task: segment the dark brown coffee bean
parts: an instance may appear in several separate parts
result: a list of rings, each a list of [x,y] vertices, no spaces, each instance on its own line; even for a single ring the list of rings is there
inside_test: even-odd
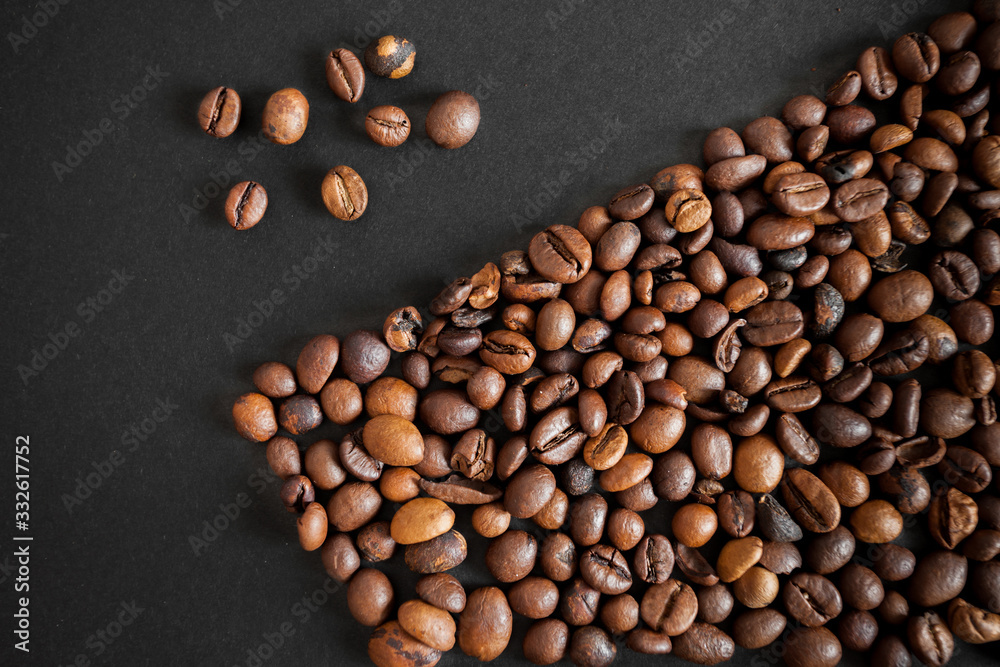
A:
[[[626,187],[613,196],[608,206],[608,211],[614,219],[628,221],[635,220],[646,214],[652,206],[654,195],[653,189],[645,183]]]
[[[819,386],[809,378],[798,376],[791,376],[770,382],[764,390],[764,397],[770,407],[783,412],[790,413],[800,412],[811,409],[820,403],[822,396],[822,391]]]
[[[854,554],[856,543],[855,538],[848,529],[841,525],[826,534],[822,534],[811,540],[805,550],[803,558],[809,568],[820,574],[826,575],[839,570],[847,564]]]
[[[288,366],[279,362],[267,362],[255,369],[252,377],[255,385],[262,395],[272,398],[282,398],[290,396],[295,393],[297,387],[294,373]]]
[[[412,571],[422,574],[433,574],[447,571],[461,564],[467,556],[467,545],[464,535],[453,529],[444,534],[422,543],[407,545],[405,550],[404,557],[406,564]]]
[[[765,493],[759,498],[755,516],[756,525],[760,528],[762,534],[766,539],[777,542],[794,542],[802,539],[803,535],[801,527],[793,520],[786,509],[769,493]]]
[[[840,523],[840,504],[830,489],[816,476],[800,467],[786,470],[782,486],[783,497],[790,511],[800,525],[813,532],[824,533],[831,531]]]
[[[800,572],[791,576],[783,588],[783,601],[791,616],[804,625],[811,628],[824,625],[840,614],[843,605],[840,593],[828,579],[820,575]]]
[[[840,218],[847,222],[859,222],[876,214],[887,204],[889,195],[888,190],[884,184],[874,179],[862,178],[841,185],[834,193],[831,202],[833,209]]]
[[[675,545],[675,561],[678,567],[686,577],[696,584],[704,586],[712,586],[719,582],[719,577],[712,566],[696,548],[689,547],[678,541]]]
[[[580,573],[586,582],[603,594],[616,595],[623,593],[632,586],[632,575],[627,562],[625,558],[619,550],[609,545],[598,544],[585,550],[580,556]]]
[[[714,665],[731,660],[734,652],[735,646],[731,637],[713,625],[697,622],[691,625],[687,631],[673,639],[673,654],[683,660],[703,665]]]
[[[819,442],[837,447],[854,447],[868,440],[872,433],[871,423],[862,415],[843,405],[830,403],[823,403],[816,408],[813,414],[813,430]]]
[[[634,557],[634,564],[635,576],[648,583],[657,584],[666,582],[672,572],[675,560],[674,552],[668,539],[662,535],[654,534],[645,536],[638,544]]]
[[[565,225],[554,225],[533,237],[529,249],[531,263],[539,274],[550,280],[563,283],[574,283],[585,275],[590,268],[592,257],[592,253],[590,245],[579,231]]]
[[[236,91],[230,88],[220,86],[208,92],[203,99],[199,107],[198,116],[199,124],[202,130],[211,136],[220,138],[230,136],[236,129],[239,123],[241,115],[241,100]]]
[[[954,651],[954,639],[945,622],[933,611],[928,611],[918,616],[911,617],[907,625],[907,637],[910,648],[918,659],[929,667],[940,667],[949,662]]]
[[[875,100],[883,100],[892,96],[897,89],[898,81],[888,52],[882,47],[874,46],[863,51],[857,62],[857,68],[861,76],[861,81],[866,93]]]
[[[563,621],[556,619],[544,619],[536,622],[526,631],[522,647],[525,658],[537,665],[547,665],[556,663],[565,658],[570,635],[568,627]]]
[[[228,195],[224,206],[226,218],[229,223],[234,229],[241,230],[250,229],[260,222],[267,208],[268,198],[265,189],[258,183],[251,181],[244,181],[233,186]]]
[[[747,323],[743,330],[744,335],[748,342],[754,345],[764,347],[782,344],[800,336],[804,330],[803,314],[799,308],[790,302],[780,301],[772,301],[759,304],[750,309],[745,316]]]
[[[339,99],[352,103],[358,102],[364,92],[365,78],[364,69],[359,58],[349,50],[342,47],[329,53],[325,62],[326,77],[329,86]]]
[[[643,596],[640,606],[640,616],[654,631],[661,632],[669,636],[677,636],[690,628],[697,614],[698,604],[697,596],[688,585],[674,579],[668,579],[666,582],[652,585]]]
[[[940,54],[937,46],[927,34],[913,32],[899,37],[893,45],[892,50],[892,57],[896,70],[904,77],[917,83],[925,82],[931,79],[938,71],[940,64]]]

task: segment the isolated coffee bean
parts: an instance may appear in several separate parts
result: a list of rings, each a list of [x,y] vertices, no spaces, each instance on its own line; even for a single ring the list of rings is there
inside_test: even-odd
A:
[[[309,104],[306,98],[299,90],[292,88],[286,88],[276,92],[269,97],[263,111],[262,123],[264,136],[273,143],[281,145],[287,145],[297,142],[305,132],[309,115]]]
[[[359,58],[351,50],[340,48],[329,52],[325,62],[325,67],[327,82],[332,91],[342,100],[352,103],[357,102],[363,94],[365,82],[364,68]]]
[[[241,115],[241,99],[235,90],[221,86],[208,92],[203,99],[199,107],[198,116],[199,124],[204,132],[211,136],[220,138],[230,136],[236,129],[239,123]]]
[[[370,43],[364,51],[365,65],[369,71],[378,76],[396,79],[404,77],[410,73],[414,65],[416,48],[409,40],[397,36],[385,35]]]
[[[260,222],[267,208],[268,198],[265,189],[258,183],[251,181],[246,181],[236,184],[230,191],[224,206],[227,220],[234,229],[241,230],[250,229]]]
[[[380,105],[370,110],[365,119],[365,130],[369,137],[380,146],[393,147],[401,145],[409,136],[411,127],[410,120],[404,111],[398,107],[387,105]]]
[[[471,95],[462,91],[454,90],[445,93],[436,99],[428,112],[425,123],[426,133],[437,145],[447,149],[459,148],[471,141],[478,129],[480,121],[480,107],[477,100]]]
[[[323,179],[321,193],[326,208],[334,216],[341,220],[349,221],[358,219],[365,212],[368,202],[368,194],[366,185],[358,173],[350,167],[341,165],[330,170]]]

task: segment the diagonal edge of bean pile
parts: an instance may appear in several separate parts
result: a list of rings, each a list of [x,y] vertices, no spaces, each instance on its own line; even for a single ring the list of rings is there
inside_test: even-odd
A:
[[[735,646],[768,650],[791,666],[837,665],[846,650],[866,652],[877,665],[946,664],[962,644],[1000,640],[1000,502],[992,469],[1000,463],[993,307],[1000,304],[1000,235],[991,227],[1000,213],[1000,126],[987,109],[1000,65],[1000,3],[978,1],[972,11],[942,15],[923,33],[904,34],[889,48],[869,47],[821,100],[809,94],[790,99],[780,115],[710,132],[703,149],[706,168],[679,163],[583,212],[577,226],[553,225],[472,276],[455,280],[431,301],[429,323],[411,306],[390,313],[382,330],[314,337],[292,368],[272,361],[253,374],[259,392],[241,395],[232,411],[241,436],[267,443],[267,461],[284,480],[280,498],[297,520],[302,548],[318,551],[328,575],[347,586],[348,608],[360,623],[373,627],[367,653],[377,665],[433,665],[453,646],[482,661],[499,657],[511,640],[514,612],[534,619],[521,647],[534,663],[611,664],[620,649],[673,655],[702,665],[732,659]],[[472,505],[471,528],[491,541],[484,562],[498,584],[466,591],[447,571],[464,561],[468,552],[453,506]],[[398,554],[421,577],[415,598],[397,606],[387,576],[360,563],[385,561]],[[325,418],[353,430],[339,443],[321,439],[303,451],[277,427],[298,437]],[[386,376],[391,350],[401,354],[401,378]],[[869,106],[895,121],[880,124]]]

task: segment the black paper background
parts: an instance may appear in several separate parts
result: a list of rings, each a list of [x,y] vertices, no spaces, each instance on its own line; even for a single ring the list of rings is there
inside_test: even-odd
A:
[[[0,517],[0,609],[3,664],[214,665],[340,664],[364,660],[367,631],[350,619],[343,589],[327,596],[318,555],[302,553],[260,446],[242,441],[232,429],[228,410],[258,362],[273,359],[293,363],[302,344],[316,333],[378,327],[390,309],[411,303],[423,306],[450,278],[471,273],[552,222],[573,224],[583,209],[675,162],[700,161],[700,144],[708,130],[773,113],[793,94],[822,92],[869,44],[889,45],[898,33],[927,27],[931,16],[968,6],[955,0],[755,2],[744,0],[597,3],[580,0],[511,3],[244,1],[97,3],[76,0],[2,3],[2,118],[4,207],[0,217],[2,289]],[[362,101],[352,106],[337,100],[326,86],[322,57],[333,47],[360,48],[383,32],[403,35],[417,45],[416,68],[402,81],[369,78]],[[30,658],[14,652],[13,447],[16,435],[31,436]],[[436,95],[456,87],[477,94],[483,119],[475,140],[456,152],[435,148],[423,133],[423,117]],[[271,91],[290,86],[302,89],[312,106],[304,140],[287,148],[263,144],[257,138],[263,104]],[[336,164],[351,164],[367,181],[371,203],[361,221],[343,223],[327,215],[318,193],[321,177]],[[227,227],[214,181],[257,180],[266,186],[271,202],[263,223],[246,233]],[[194,118],[201,96],[216,84],[234,87],[243,98],[243,120],[235,136],[219,141],[201,133]],[[378,148],[362,132],[366,109],[387,102],[408,111],[416,130],[400,149]],[[490,582],[479,562],[483,542],[470,539],[471,557],[459,572],[477,586]],[[988,649],[961,646],[955,664],[987,664]],[[521,664],[521,620],[501,664]],[[66,500],[89,474],[96,488],[69,509]],[[190,542],[214,521],[226,527],[198,550]],[[390,570],[400,600],[411,597],[413,579]],[[283,628],[292,633],[255,662],[251,655]],[[768,666],[779,660],[738,650],[736,663]],[[53,356],[38,373],[21,378],[36,352]],[[673,663],[620,651],[619,664]],[[123,604],[142,611],[117,634]],[[456,648],[440,664],[470,664]],[[78,160],[68,149],[99,136]]]

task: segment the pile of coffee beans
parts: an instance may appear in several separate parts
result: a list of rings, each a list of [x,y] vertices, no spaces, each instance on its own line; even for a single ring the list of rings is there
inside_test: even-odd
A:
[[[399,307],[375,330],[314,337],[292,367],[271,361],[253,373],[257,391],[240,396],[232,412],[240,435],[267,444],[267,460],[284,481],[280,499],[297,518],[301,546],[318,552],[328,576],[347,585],[347,606],[357,622],[372,627],[367,652],[376,665],[433,665],[452,648],[487,661],[509,648],[516,613],[532,621],[520,642],[524,657],[537,664],[609,665],[620,651],[673,655],[701,665],[728,661],[739,646],[795,667],[835,665],[851,650],[878,666],[945,665],[963,646],[1000,640],[1000,434],[994,308],[1000,301],[1000,123],[988,111],[1000,67],[1000,2],[979,0],[971,12],[952,13],[886,47],[873,46],[820,98],[805,94],[741,129],[717,128],[704,140],[703,166],[676,164],[582,212],[576,227],[556,223],[472,275],[454,280],[423,309]],[[477,554],[496,583],[469,591],[450,573],[482,539],[489,545]],[[395,557],[421,576],[412,594],[402,596],[379,566]],[[369,64],[391,74],[407,69],[407,44],[396,39]],[[319,439],[302,451],[291,437],[307,434],[325,419],[347,429],[341,440]],[[432,112],[449,141],[461,141],[469,128],[446,107]],[[329,197],[359,207],[349,172],[336,171]],[[471,106],[460,94],[445,105]]]
[[[331,51],[324,60],[328,86],[338,98],[352,104],[360,100],[365,88],[365,67],[379,77],[398,79],[410,74],[415,64],[416,47],[405,38],[387,35],[371,43],[364,52],[364,63],[349,49],[341,48]],[[480,108],[475,98],[467,93],[454,90],[442,94],[428,111],[425,126],[427,136],[439,146],[449,149],[465,146],[477,132],[480,119]],[[309,118],[309,103],[304,94],[295,88],[286,88],[272,94],[264,107],[262,125],[263,136],[276,145],[288,145],[299,141],[305,133]],[[368,199],[366,184],[354,169],[341,165],[329,171],[322,184],[322,197],[327,210],[335,217],[345,221],[358,219],[365,211]],[[198,112],[199,125],[206,134],[218,138],[228,137],[237,130],[242,112],[242,101],[236,90],[220,86],[208,92],[202,100]],[[265,188],[252,180],[233,185],[226,202],[225,213],[228,222],[236,230],[251,229],[263,218],[268,202]],[[410,136],[411,124],[405,111],[396,106],[382,105],[371,109],[365,118],[365,132],[373,142],[384,147],[398,147]]]

